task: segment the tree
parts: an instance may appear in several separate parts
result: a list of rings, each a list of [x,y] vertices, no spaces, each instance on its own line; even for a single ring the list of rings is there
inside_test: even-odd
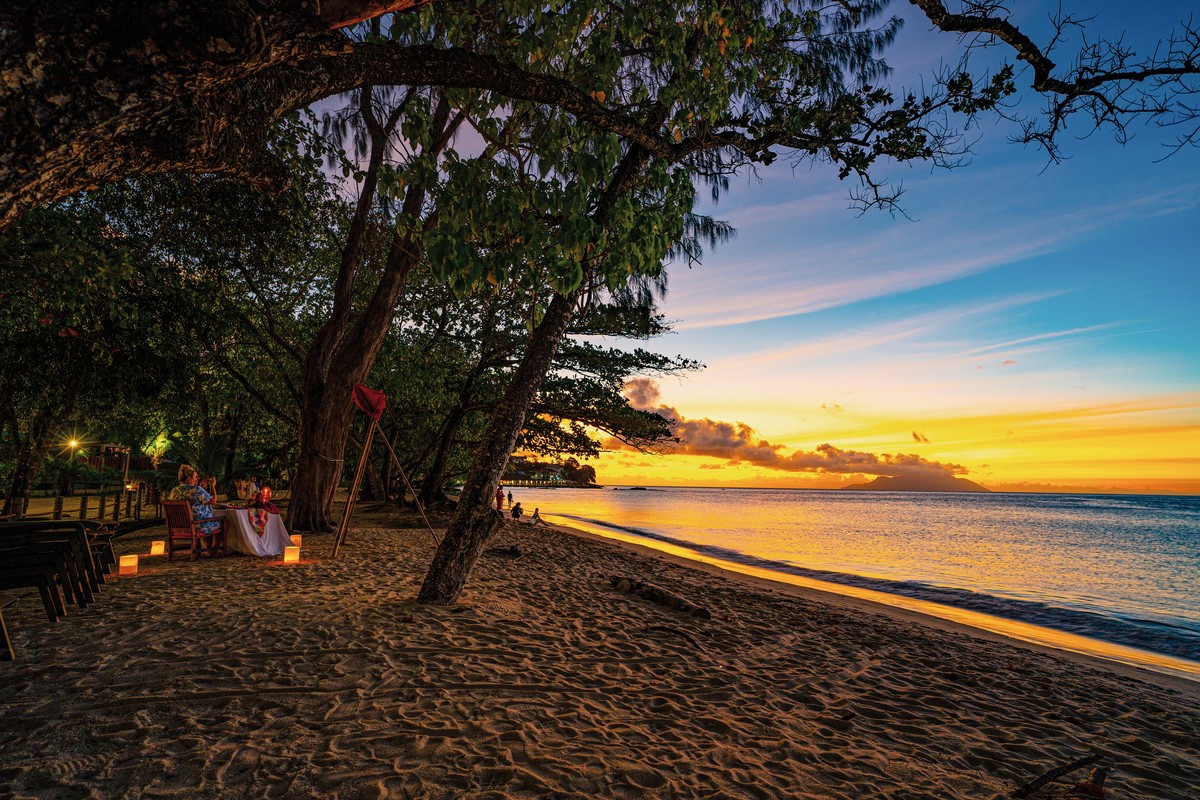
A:
[[[446,48],[377,39],[355,42],[333,29],[415,5],[412,0],[344,0],[302,6],[282,0],[214,0],[198,5],[125,3],[118,0],[66,0],[49,4],[15,0],[0,15],[0,226],[31,208],[128,176],[169,172],[218,173],[239,176],[262,188],[281,189],[287,176],[266,148],[272,125],[289,112],[326,97],[366,85],[417,85],[481,89],[556,107],[642,147],[660,158],[676,161],[719,144],[761,159],[774,145],[823,146],[810,129],[752,129],[743,124],[706,125],[675,140],[674,126],[650,125],[632,109],[612,104],[593,87],[555,75],[553,59],[524,60],[534,48],[523,46],[480,51],[467,39]],[[951,14],[940,0],[910,0],[941,30],[997,39],[1034,67],[1033,89],[1052,97],[1046,141],[1052,141],[1067,117],[1083,111],[1098,125],[1120,127],[1132,114],[1165,123],[1194,124],[1198,111],[1185,100],[1196,88],[1198,30],[1191,21],[1148,57],[1139,58],[1119,41],[1092,38],[1064,70],[1050,56],[1060,36],[1041,48],[1022,33],[998,0],[962,2],[963,13]],[[614,57],[657,49],[679,33],[661,22],[712,25],[720,4],[694,3],[681,8],[665,2],[545,4],[537,0],[453,3],[439,0],[418,14],[426,20],[476,17],[517,31],[524,45],[587,37],[615,43]],[[819,3],[749,3],[713,32],[711,45],[728,51],[731,67],[771,70],[770,52],[752,43],[768,41],[742,23],[786,15],[816,21],[822,12]],[[875,17],[885,2],[866,0],[836,4],[852,23]],[[959,95],[969,82],[956,74],[946,89]],[[1180,143],[1196,143],[1194,125],[1181,134]],[[954,104],[966,108],[971,102],[962,96]],[[618,27],[634,35],[614,37]]]
[[[223,476],[227,492],[241,472],[260,470],[294,452],[301,407],[300,377],[307,346],[326,321],[335,268],[351,210],[337,198],[321,170],[322,142],[312,136],[313,120],[297,117],[275,132],[272,148],[291,175],[288,190],[271,198],[221,176],[145,178],[116,185],[102,192],[114,198],[108,224],[152,256],[173,262],[193,279],[203,311],[190,320],[195,359],[186,405],[168,427],[194,452],[206,452],[219,435],[224,446],[209,453],[207,473]]]
[[[167,344],[178,339],[178,319],[168,308],[187,314],[187,295],[174,272],[143,260],[106,226],[103,209],[91,201],[41,209],[0,235],[0,362],[0,445],[9,464],[3,514],[21,511],[45,456],[56,448],[65,451],[66,425],[85,416],[99,426],[116,420],[130,408],[171,388],[183,355]]]

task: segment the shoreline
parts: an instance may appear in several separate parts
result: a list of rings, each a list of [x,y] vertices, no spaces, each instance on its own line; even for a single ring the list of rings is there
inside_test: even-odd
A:
[[[812,579],[799,579],[805,584],[826,584],[829,588],[791,583],[787,579],[796,577],[703,557],[698,554],[687,555],[674,552],[670,545],[656,546],[635,541],[633,536],[607,535],[560,523],[547,523],[550,527],[564,533],[589,539],[616,543],[637,552],[740,582],[751,588],[762,589],[794,597],[845,606],[902,621],[913,622],[941,631],[965,634],[982,640],[1008,644],[1037,653],[1065,658],[1085,666],[1152,683],[1191,696],[1200,703],[1200,672],[1194,677],[1182,675],[1175,671],[1166,672],[1117,660],[1007,635],[925,611],[859,596],[863,592],[855,587]],[[912,600],[912,605],[939,605],[926,601]],[[964,616],[983,616],[978,612],[964,611]],[[901,602],[913,599],[895,595]],[[945,606],[955,613],[963,610]],[[1090,640],[1108,646],[1103,640]],[[869,594],[884,594],[867,589]]]
[[[1042,652],[832,594],[792,591],[576,530],[506,523],[488,543],[457,606],[432,608],[414,603],[435,545],[415,515],[379,506],[359,509],[338,560],[330,558],[331,536],[306,536],[301,564],[241,556],[195,561],[144,558],[137,575],[111,579],[95,605],[50,625],[35,595],[4,610],[19,660],[0,665],[0,729],[6,733],[0,795],[18,797],[222,798],[231,796],[377,800],[394,797],[485,800],[788,797],[816,800],[1000,798],[1048,771],[1098,752],[1112,798],[1188,800],[1200,781],[1200,710],[1195,695],[1138,673],[1135,677],[1056,652]],[[612,575],[648,581],[712,612],[708,621],[612,587]],[[161,528],[117,539],[117,553],[146,553]],[[1057,798],[1088,776],[1083,769],[1052,784]]]

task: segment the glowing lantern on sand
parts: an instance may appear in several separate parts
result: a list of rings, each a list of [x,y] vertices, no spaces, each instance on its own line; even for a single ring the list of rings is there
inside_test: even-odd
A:
[[[152,541],[151,544],[150,555],[154,556],[165,555],[165,541]]]
[[[133,554],[129,555],[121,555],[119,565],[119,575],[133,575],[137,573],[138,569],[138,555]]]
[[[293,545],[297,547],[302,547],[302,534],[293,534],[289,536]]]
[[[284,563],[298,563],[300,556],[300,546],[287,546],[284,551]]]

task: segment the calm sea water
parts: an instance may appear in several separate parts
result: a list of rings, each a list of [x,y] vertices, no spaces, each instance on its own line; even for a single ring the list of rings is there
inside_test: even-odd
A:
[[[811,578],[974,611],[1200,663],[1200,497],[1037,494],[939,494],[722,489],[515,489],[513,493],[529,513],[537,506],[548,520],[685,551],[689,554],[789,576]]]

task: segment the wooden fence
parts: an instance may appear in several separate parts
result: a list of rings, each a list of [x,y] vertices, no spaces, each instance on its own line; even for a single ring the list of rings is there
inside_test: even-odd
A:
[[[55,520],[68,520],[73,519],[106,521],[141,520],[145,509],[154,517],[161,517],[161,492],[140,484],[136,490],[119,489],[69,497],[58,495],[53,498],[53,504],[48,513],[37,513],[31,518],[43,518],[47,516]],[[17,519],[30,517],[28,498],[22,513],[17,515]]]

